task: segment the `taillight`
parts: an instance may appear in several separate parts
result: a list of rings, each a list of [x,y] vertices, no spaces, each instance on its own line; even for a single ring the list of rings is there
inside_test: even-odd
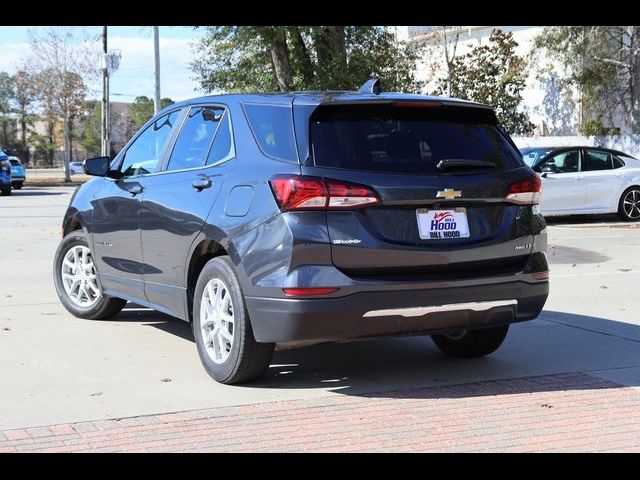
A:
[[[280,175],[270,179],[270,184],[279,207],[282,211],[301,210],[326,210],[355,208],[367,205],[379,204],[380,200],[375,192],[371,188],[357,184],[297,175]]]
[[[539,204],[540,202],[542,191],[542,180],[537,174],[526,180],[511,184],[507,192],[505,199],[508,202],[523,205],[530,205]]]

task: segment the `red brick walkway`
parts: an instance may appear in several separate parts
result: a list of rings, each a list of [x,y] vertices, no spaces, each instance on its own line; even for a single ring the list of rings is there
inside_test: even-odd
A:
[[[619,451],[640,452],[640,391],[584,374],[569,374],[390,392],[357,396],[335,394],[320,399],[288,401],[70,424],[16,430],[0,431],[0,452],[65,451],[83,452],[254,451],[530,451]]]

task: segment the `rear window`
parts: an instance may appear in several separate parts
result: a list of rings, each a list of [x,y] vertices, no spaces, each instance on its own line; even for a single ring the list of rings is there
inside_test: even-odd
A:
[[[244,108],[253,134],[262,151],[268,156],[297,163],[297,155],[294,138],[291,108],[287,106],[256,104],[244,104]]]
[[[493,113],[488,110],[450,107],[417,107],[369,106],[331,106],[319,107],[310,118],[310,137],[315,166],[355,170],[407,174],[427,174],[442,173],[435,167],[441,159],[464,159],[488,161],[495,163],[498,169],[511,169],[523,166],[520,154],[498,128],[493,119]]]

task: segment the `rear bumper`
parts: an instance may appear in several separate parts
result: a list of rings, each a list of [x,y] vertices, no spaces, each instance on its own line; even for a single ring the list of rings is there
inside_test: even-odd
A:
[[[286,342],[308,340],[347,340],[356,338],[382,335],[439,333],[464,329],[473,329],[534,319],[538,316],[543,308],[549,292],[549,283],[545,281],[532,283],[524,281],[512,281],[503,283],[459,287],[393,291],[365,291],[338,298],[308,299],[273,298],[247,296],[246,300],[255,337],[258,342]]]

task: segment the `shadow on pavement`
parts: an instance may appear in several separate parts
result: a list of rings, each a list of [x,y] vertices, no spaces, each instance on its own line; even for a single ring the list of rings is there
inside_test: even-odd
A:
[[[34,189],[38,187],[25,187],[19,190],[12,190],[12,196],[40,196],[57,195],[61,195],[69,193],[67,192],[63,192],[47,190],[40,190]],[[27,190],[23,189],[28,188]]]
[[[582,215],[560,216],[545,217],[545,220],[548,225],[558,225],[589,224],[589,226],[598,226],[599,223],[615,224],[617,225],[601,225],[604,226],[623,226],[634,225],[634,223],[622,220],[617,214],[601,214],[597,215]]]
[[[337,393],[348,395],[383,397],[406,396],[408,390],[416,390],[409,395],[435,396],[476,396],[510,394],[521,392],[562,389],[594,388],[616,387],[618,379],[627,385],[640,386],[640,326],[607,319],[552,311],[543,311],[537,320],[512,325],[504,344],[493,355],[475,359],[454,359],[441,354],[427,336],[391,337],[341,343],[327,343],[291,350],[275,352],[269,370],[261,380],[234,388],[330,389]],[[187,323],[157,312],[129,304],[113,321],[138,321],[193,342],[191,326]],[[514,379],[576,373],[591,372],[612,381],[596,387],[592,382],[576,381],[569,387],[566,381],[554,384],[544,378],[524,384]],[[500,381],[505,382],[480,385],[476,387],[462,388],[465,384]],[[441,392],[435,387],[449,387]],[[586,374],[581,378],[594,379]],[[450,387],[461,386],[457,390]]]

